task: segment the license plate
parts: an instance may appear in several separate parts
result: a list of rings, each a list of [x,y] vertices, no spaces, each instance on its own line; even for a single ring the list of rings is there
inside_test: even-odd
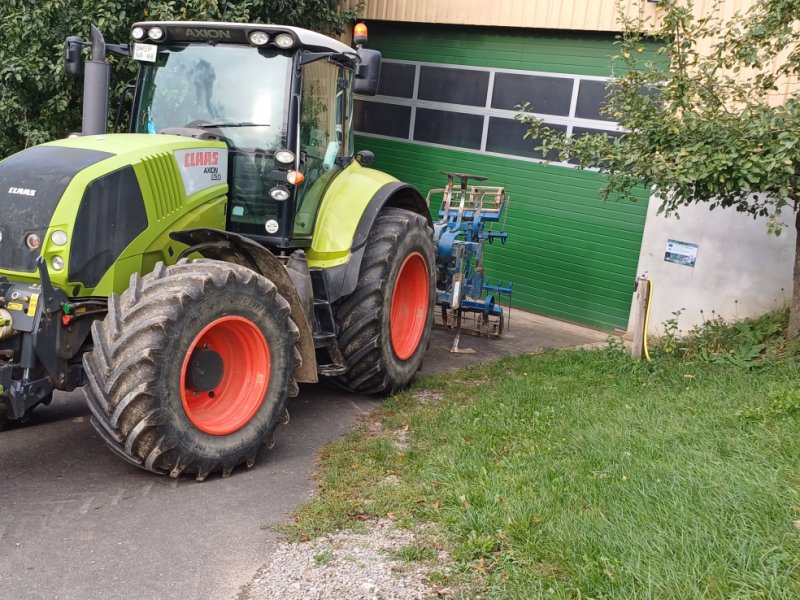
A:
[[[138,44],[134,44],[133,58],[136,60],[154,63],[156,61],[157,51],[157,46],[150,44]]]

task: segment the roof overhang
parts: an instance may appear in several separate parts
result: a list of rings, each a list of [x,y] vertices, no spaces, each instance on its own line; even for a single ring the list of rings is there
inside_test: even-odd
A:
[[[156,42],[157,44],[182,43],[226,43],[250,45],[249,35],[256,31],[266,32],[272,38],[281,33],[288,33],[295,39],[295,47],[300,47],[316,52],[330,52],[355,55],[355,50],[339,41],[319,33],[298,27],[269,24],[186,21],[144,21],[135,23],[130,28],[141,27],[147,30],[153,27],[161,27],[165,32],[165,36]],[[145,42],[154,42],[145,38]]]

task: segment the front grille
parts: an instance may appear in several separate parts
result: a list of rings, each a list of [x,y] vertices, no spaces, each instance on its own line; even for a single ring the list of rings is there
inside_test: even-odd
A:
[[[153,204],[157,221],[161,221],[181,209],[183,185],[175,165],[175,161],[172,152],[164,152],[149,157],[141,162],[149,188],[153,193]]]
[[[87,186],[75,219],[72,243],[70,247],[69,278],[70,282],[80,282],[89,288],[94,288],[126,247],[142,232],[147,228],[148,223],[142,194],[133,167],[127,166],[95,179]]]

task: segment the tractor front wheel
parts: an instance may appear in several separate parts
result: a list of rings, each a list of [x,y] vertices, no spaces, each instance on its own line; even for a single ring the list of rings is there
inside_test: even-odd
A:
[[[141,468],[175,477],[183,473],[193,473],[199,481],[218,469],[226,477],[240,462],[252,467],[259,449],[270,442],[275,428],[284,415],[286,398],[298,392],[293,375],[301,360],[295,346],[299,331],[289,317],[290,308],[271,282],[251,270],[236,265],[210,260],[201,260],[164,267],[161,263],[146,277],[133,276],[128,290],[121,296],[111,296],[107,318],[93,325],[94,350],[83,357],[89,383],[83,388],[96,430],[114,453]]]
[[[336,316],[340,327],[339,344],[350,368],[345,374],[335,379],[333,383],[352,392],[368,394],[391,394],[407,386],[421,367],[432,327],[435,290],[435,255],[430,230],[424,217],[404,209],[386,208],[378,215],[368,238],[360,269],[358,285],[355,291],[336,305]]]

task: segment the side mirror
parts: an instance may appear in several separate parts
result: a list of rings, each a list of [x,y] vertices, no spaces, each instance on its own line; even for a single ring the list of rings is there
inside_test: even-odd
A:
[[[353,90],[355,94],[370,96],[376,95],[379,83],[381,66],[382,55],[379,51],[370,49],[360,48],[358,51],[359,63],[355,75]]]
[[[373,164],[374,160],[374,153],[368,150],[362,150],[355,154],[356,159],[359,164],[364,167],[369,167]]]
[[[65,41],[64,48],[64,68],[66,75],[72,78],[77,78],[81,75],[83,63],[81,52],[83,41],[79,36],[68,36]]]

